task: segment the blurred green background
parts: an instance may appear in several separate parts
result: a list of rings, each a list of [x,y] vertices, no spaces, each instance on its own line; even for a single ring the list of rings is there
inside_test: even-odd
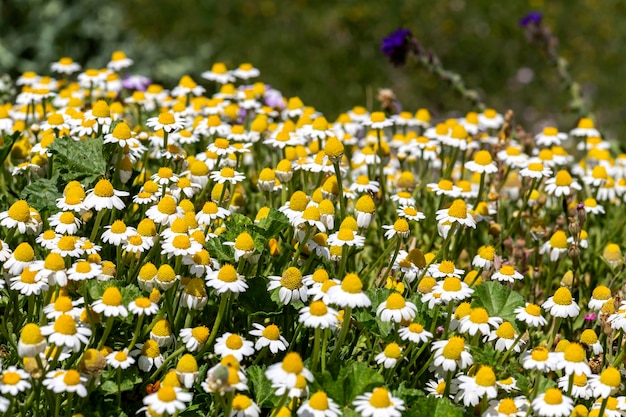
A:
[[[203,83],[199,75],[217,61],[224,61],[231,69],[243,62],[251,62],[262,71],[261,79],[279,89],[287,96],[297,95],[333,119],[341,112],[358,105],[373,103],[377,89],[387,87],[394,90],[405,109],[413,111],[426,106],[437,117],[457,116],[470,110],[470,105],[421,67],[394,68],[379,50],[381,39],[400,26],[411,29],[423,46],[436,52],[446,68],[463,75],[468,87],[479,89],[487,105],[502,111],[513,108],[519,121],[534,132],[547,123],[554,123],[564,131],[574,127],[577,116],[566,108],[570,96],[563,90],[556,72],[538,47],[527,42],[517,20],[530,11],[539,11],[560,40],[560,54],[570,61],[572,77],[580,83],[600,128],[611,139],[624,138],[626,128],[622,122],[626,117],[624,71],[626,44],[626,2],[618,0],[581,0],[576,2],[463,0],[420,1],[416,0],[354,0],[332,1],[294,0],[1,0],[0,71],[15,75],[27,70],[49,73],[49,63],[63,56],[70,56],[87,67],[104,67],[114,50],[121,49],[136,61],[132,70],[171,87],[185,73]]]

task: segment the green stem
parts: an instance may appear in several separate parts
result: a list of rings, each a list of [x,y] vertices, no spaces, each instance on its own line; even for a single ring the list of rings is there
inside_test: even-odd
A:
[[[338,188],[338,195],[340,207],[340,212],[341,222],[345,217],[346,209],[345,205],[345,201],[343,193],[343,187],[341,173],[340,169],[339,162],[333,162],[334,169],[337,180]]]
[[[104,209],[101,209],[97,214],[90,238],[91,243],[92,242],[96,242],[96,238],[98,234],[98,230],[99,230],[102,219],[104,217],[105,211]]]
[[[131,341],[128,348],[129,352],[133,348],[141,332],[140,332],[143,321],[145,316],[144,314],[140,314],[137,320],[137,324],[134,331],[132,340]]]
[[[106,340],[108,337],[113,328],[114,317],[112,316],[111,316],[107,318],[103,335],[98,345],[97,349],[100,350],[105,344]]]
[[[329,363],[333,363],[340,351],[342,347],[346,337],[349,330],[351,318],[352,309],[350,306],[346,306],[344,312],[344,319],[342,325],[340,334],[334,349],[329,359]]]
[[[227,292],[222,294],[220,303],[215,321],[212,329],[210,335],[209,339],[202,349],[198,353],[196,356],[196,359],[202,358],[203,355],[209,347],[210,347],[217,336],[218,331],[228,303],[228,298],[229,300],[231,292]]]
[[[319,361],[321,342],[321,337],[322,329],[318,326],[314,331],[314,340],[312,356],[311,361],[311,371],[314,372],[317,370],[317,365]]]

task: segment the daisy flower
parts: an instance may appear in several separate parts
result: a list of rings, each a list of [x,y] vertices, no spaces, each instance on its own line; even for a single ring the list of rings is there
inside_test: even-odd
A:
[[[402,327],[397,331],[401,339],[406,341],[410,341],[416,344],[426,343],[433,338],[433,334],[428,331],[426,331],[422,325],[418,323],[412,323],[406,327]]]
[[[224,84],[235,81],[235,76],[229,71],[224,63],[218,62],[213,64],[211,70],[203,72],[201,75],[203,79],[204,78],[211,81],[215,81],[220,84]]]
[[[569,392],[572,397],[576,399],[580,399],[587,400],[591,398],[593,393],[589,383],[588,378],[584,373],[580,374],[574,374],[571,379],[572,385],[570,388],[570,375],[564,375],[558,379],[558,387],[563,390]]]
[[[612,395],[620,388],[621,382],[621,374],[619,370],[611,366],[609,366],[598,375],[596,374],[590,376],[589,381],[590,388],[593,392],[593,396],[597,398],[606,398]]]
[[[400,191],[395,194],[391,195],[391,200],[401,207],[408,206],[413,206],[416,204],[416,200],[413,198],[412,194],[406,191]]]
[[[361,175],[350,185],[349,189],[353,192],[358,193],[370,193],[377,194],[379,190],[379,182],[371,180],[365,175]]]
[[[561,170],[556,173],[556,176],[547,180],[545,184],[545,190],[548,194],[553,195],[557,197],[566,196],[570,195],[572,189],[579,191],[583,188],[575,181],[574,181],[568,171],[564,170]]]
[[[114,368],[126,369],[135,363],[135,359],[128,355],[128,349],[124,349],[120,351],[114,351],[106,356],[106,360],[107,364]]]
[[[265,375],[273,385],[277,384],[285,387],[289,389],[296,386],[298,377],[302,377],[305,381],[313,381],[313,374],[308,369],[304,367],[301,356],[296,352],[288,352],[281,362],[270,365],[265,372]]]
[[[472,266],[479,268],[482,268],[486,270],[490,269],[494,261],[495,257],[495,248],[492,246],[483,246],[479,247],[475,256],[472,261]]]
[[[574,136],[595,137],[600,137],[601,135],[599,131],[595,128],[593,120],[589,118],[584,117],[579,120],[576,128],[570,131],[570,135]]]
[[[591,299],[588,304],[588,308],[589,308],[595,311],[600,311],[606,302],[611,299],[612,295],[611,290],[607,287],[603,285],[598,285],[600,286],[595,287],[592,293]]]
[[[236,394],[232,401],[232,408],[231,417],[259,417],[261,410],[259,406],[247,396],[242,394]]]
[[[41,327],[41,333],[46,336],[48,336],[48,341],[55,344],[58,347],[66,346],[74,352],[79,352],[82,344],[87,345],[92,332],[88,327],[78,327],[75,320],[71,315],[65,314],[61,314],[54,322],[48,325]]]
[[[389,343],[382,352],[376,355],[375,359],[377,364],[382,364],[386,369],[395,367],[398,361],[402,356],[402,348],[396,343]]]
[[[146,126],[151,128],[155,131],[163,130],[168,133],[169,133],[183,129],[185,125],[184,119],[180,116],[171,112],[164,112],[160,113],[158,117],[154,117],[147,119]]]
[[[13,397],[26,390],[31,388],[31,383],[29,382],[30,376],[27,372],[14,366],[10,366],[4,369],[0,375],[0,393],[4,394],[8,394]]]
[[[142,315],[150,316],[155,314],[159,311],[159,307],[156,303],[145,297],[138,297],[129,303],[128,309],[131,313],[139,316]]]
[[[512,283],[516,280],[521,280],[525,277],[521,273],[517,272],[512,265],[503,265],[498,272],[495,272],[491,277],[491,279],[496,281]]]
[[[437,282],[433,289],[433,292],[439,294],[442,301],[446,304],[452,301],[460,301],[470,297],[473,293],[475,291],[457,277],[449,276],[442,281]]]
[[[556,365],[556,369],[563,369],[565,374],[569,375],[574,374],[584,374],[590,377],[591,373],[591,370],[586,360],[586,352],[583,346],[578,343],[570,343],[565,349],[563,353],[563,359],[558,361]]]
[[[449,260],[445,260],[440,263],[431,263],[428,267],[428,275],[437,278],[454,277],[459,278],[463,275],[465,271],[461,269],[456,268],[454,262]]]
[[[535,135],[535,142],[538,146],[545,147],[550,147],[554,145],[561,145],[562,142],[566,140],[568,136],[567,133],[560,132],[554,127],[545,127],[541,133]]]
[[[267,326],[264,326],[258,323],[254,323],[251,325],[255,328],[249,332],[252,336],[256,336],[258,338],[255,344],[255,349],[258,351],[262,350],[264,347],[268,347],[271,353],[275,354],[281,351],[285,351],[289,345],[288,341],[281,335],[278,326],[271,324]]]
[[[545,310],[549,312],[552,316],[565,318],[569,317],[576,318],[581,310],[573,298],[569,289],[565,287],[558,288],[553,296],[549,297],[542,305]]]
[[[574,403],[572,399],[564,395],[560,389],[556,388],[549,388],[543,393],[538,395],[532,402],[532,408],[537,415],[543,417],[568,417],[574,408]]]
[[[292,302],[300,300],[306,303],[307,299],[307,287],[303,284],[302,279],[303,279],[302,274],[298,268],[290,267],[283,272],[282,276],[269,276],[270,281],[268,284],[268,291],[271,291],[279,287],[279,298],[282,303],[286,305]]]
[[[50,226],[54,227],[55,232],[61,234],[68,234],[73,235],[79,230],[81,223],[80,219],[76,218],[72,212],[60,212],[53,215],[48,218],[48,222]]]
[[[195,352],[200,350],[205,344],[208,339],[209,335],[209,329],[205,326],[199,326],[192,328],[184,328],[180,330],[180,336],[187,349],[191,352]]]
[[[166,225],[171,225],[174,220],[179,217],[182,217],[184,213],[181,207],[177,206],[176,200],[172,196],[166,195],[159,201],[159,203],[150,207],[146,212],[146,216],[157,224]]]
[[[328,246],[337,246],[341,247],[345,245],[350,247],[352,246],[359,247],[363,247],[365,243],[365,237],[359,235],[353,230],[349,228],[345,227],[341,228],[338,231],[328,236]]]
[[[122,295],[119,289],[116,287],[111,286],[105,290],[101,298],[93,302],[91,306],[94,312],[101,314],[101,313],[106,317],[128,317],[128,311],[123,304]]]
[[[477,405],[483,397],[490,399],[497,398],[497,392],[496,377],[493,370],[490,366],[482,365],[473,377],[464,375],[458,377],[459,384],[458,387],[458,392],[456,396],[457,401],[462,400],[466,407],[472,407]]]
[[[403,218],[399,218],[399,219],[395,221],[393,225],[385,225],[381,226],[387,231],[384,234],[386,239],[391,239],[396,235],[400,238],[404,238],[408,237],[410,233],[410,229],[407,220]]]
[[[433,363],[435,367],[440,368],[447,372],[454,372],[458,369],[465,369],[473,364],[473,358],[465,344],[465,339],[457,336],[452,336],[450,339],[437,341],[431,344],[431,350],[434,354],[435,358]]]
[[[368,296],[363,291],[363,285],[361,280],[357,274],[352,273],[345,276],[340,285],[335,285],[328,289],[328,294],[331,303],[343,308],[350,307],[350,308],[363,307],[367,307],[371,306],[371,302]]]
[[[165,240],[162,244],[162,248],[161,255],[167,255],[168,259],[172,257],[185,256],[192,256],[202,250],[203,245],[186,235],[182,234]]]
[[[519,173],[522,177],[535,179],[539,179],[550,177],[553,173],[551,169],[547,167],[541,162],[530,162],[526,167],[522,169]]]
[[[30,357],[34,357],[43,353],[47,347],[47,342],[40,327],[34,323],[28,323],[22,328],[18,342],[18,354],[21,358]]]
[[[467,207],[464,201],[460,199],[456,199],[447,209],[438,210],[437,213],[436,220],[440,223],[450,222],[451,223],[459,223],[459,224],[467,227],[476,228],[476,223],[472,215],[468,212]]]
[[[161,415],[165,413],[172,415],[183,410],[188,406],[185,404],[191,402],[193,396],[191,393],[185,392],[182,388],[169,386],[165,385],[161,385],[157,392],[150,394],[143,399],[143,404],[150,408],[153,411]]]
[[[10,279],[10,290],[18,291],[23,295],[28,296],[32,294],[38,295],[43,291],[45,291],[49,288],[47,279],[38,274],[38,271],[33,270],[28,266],[22,270],[22,272]]]
[[[447,179],[442,179],[437,183],[431,183],[427,184],[427,190],[433,192],[437,195],[444,195],[449,197],[456,198],[461,195],[462,189],[454,184],[453,182]]]
[[[37,272],[38,279],[47,279],[50,286],[58,285],[64,287],[67,283],[67,275],[65,267],[65,262],[62,256],[56,252],[52,252],[47,255],[46,259],[42,261],[41,260],[33,262],[30,266],[30,269]]]
[[[172,332],[172,328],[169,321],[165,318],[159,318],[156,322],[151,329],[149,335],[150,339],[157,342],[158,346],[166,348],[170,346],[174,341],[174,336]]]
[[[300,309],[298,319],[305,327],[326,329],[335,326],[338,321],[337,316],[338,312],[328,306],[321,300],[311,302],[310,306],[307,306]]]
[[[537,370],[546,373],[556,369],[556,365],[553,361],[549,354],[549,350],[542,346],[538,346],[531,350],[532,351],[527,351],[522,354],[521,359],[523,368],[529,370]]]
[[[44,379],[43,384],[46,388],[55,393],[61,393],[65,392],[78,394],[81,397],[86,397],[88,393],[86,388],[87,378],[83,376],[76,370],[71,369],[66,371],[62,370],[51,371],[46,374],[46,378]]]
[[[549,240],[543,244],[540,250],[540,254],[549,254],[550,260],[553,262],[555,262],[566,254],[568,250],[567,236],[565,232],[561,230],[556,230],[553,234]]]
[[[242,361],[246,357],[253,355],[255,351],[253,342],[247,340],[236,334],[227,332],[216,339],[214,352],[222,357],[229,355],[233,355],[238,361]]]
[[[57,73],[70,75],[71,74],[80,71],[81,67],[78,63],[74,62],[71,57],[63,57],[58,61],[52,63],[50,67],[52,71]]]
[[[211,171],[210,178],[214,181],[219,184],[223,184],[227,182],[231,184],[235,184],[245,180],[246,176],[242,173],[236,171],[229,167],[225,167],[218,171]]]
[[[352,404],[355,406],[355,411],[364,417],[400,417],[405,409],[403,400],[392,396],[388,390],[382,387],[379,387],[370,392],[357,396]]]
[[[483,340],[485,341],[496,341],[494,348],[496,351],[503,352],[512,349],[519,354],[523,343],[521,340],[516,343],[518,336],[510,322],[506,321],[497,327],[497,329],[491,331]]]
[[[480,150],[474,154],[473,160],[465,163],[465,168],[471,172],[474,172],[482,174],[491,174],[499,171],[494,161],[490,152],[485,150]]]
[[[93,209],[99,211],[105,208],[110,209],[114,207],[118,210],[122,210],[126,207],[120,197],[124,197],[129,195],[129,192],[116,190],[112,186],[111,182],[105,179],[100,179],[93,189],[89,190],[84,201],[84,207],[87,209]]]
[[[488,336],[491,331],[491,327],[497,328],[502,322],[502,319],[498,317],[490,317],[486,309],[479,307],[471,309],[471,313],[461,318],[459,325],[459,333],[467,333],[473,337],[478,331],[484,336]]]
[[[12,229],[17,229],[21,234],[25,234],[27,230],[36,231],[37,227],[37,222],[31,215],[31,211],[28,203],[24,200],[18,200],[10,206],[9,210],[0,213],[0,225]]]
[[[529,404],[525,397],[521,396],[514,398],[506,398],[499,400],[491,400],[488,408],[483,415],[485,417],[522,417],[526,416]]]
[[[396,292],[392,292],[385,301],[380,304],[377,308],[376,313],[383,322],[394,322],[399,323],[404,320],[413,320],[417,311],[417,307],[412,302],[406,301],[402,295]]]
[[[338,405],[322,391],[318,391],[312,395],[308,400],[304,401],[297,411],[297,417],[339,417],[342,413]]]
[[[396,210],[397,215],[402,218],[409,220],[415,221],[417,222],[426,218],[423,212],[418,211],[414,206],[405,206]]]
[[[101,238],[103,243],[108,243],[115,246],[120,246],[125,243],[128,237],[132,234],[136,234],[136,229],[132,227],[127,227],[125,223],[121,220],[115,220],[112,225],[105,227],[106,231],[102,233]]]

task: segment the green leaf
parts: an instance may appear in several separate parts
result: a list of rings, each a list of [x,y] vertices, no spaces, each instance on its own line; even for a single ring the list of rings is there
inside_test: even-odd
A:
[[[376,387],[384,385],[384,378],[375,370],[371,368],[365,363],[352,361],[342,366],[336,378],[328,371],[321,374],[317,375],[316,381],[326,393],[341,405],[350,405],[357,396],[369,391]]]
[[[436,398],[431,396],[418,399],[413,407],[404,412],[402,416],[409,417],[463,417],[463,409],[456,406],[447,398]]]
[[[0,147],[0,166],[2,166],[5,160],[9,155],[13,145],[19,138],[21,134],[19,130],[10,135],[6,134],[3,135],[3,143]]]
[[[252,366],[247,369],[247,374],[252,387],[252,390],[255,394],[255,400],[259,407],[266,408],[272,408],[276,403],[273,401],[274,395],[273,396],[274,390],[271,386],[271,383],[265,375],[265,370],[258,366]]]
[[[49,179],[45,178],[41,178],[27,186],[22,190],[21,197],[27,201],[27,203],[41,212],[45,211],[52,212],[58,211],[56,204],[56,200],[62,197],[62,193],[57,189],[57,178]]]
[[[67,182],[74,180],[81,181],[85,186],[89,186],[97,179],[105,174],[107,170],[107,162],[103,155],[103,142],[102,138],[90,138],[80,141],[75,141],[67,137],[63,137],[55,140],[50,146],[49,151],[53,154],[55,167],[59,171],[61,178]]]
[[[484,307],[488,312],[490,316],[497,316],[509,321],[518,330],[514,311],[516,307],[525,306],[525,301],[522,295],[514,291],[498,282],[492,281],[485,282],[476,287],[473,298],[473,307]]]
[[[128,370],[122,371],[122,379],[119,387],[121,391],[132,391],[136,385],[140,384],[144,381],[139,375],[137,368],[130,367]],[[107,394],[115,394],[118,392],[117,375],[117,370],[105,370],[102,375],[102,379],[107,379],[101,384],[100,389]]]
[[[256,225],[255,229],[259,230],[260,234],[267,239],[274,237],[275,239],[279,232],[283,230],[289,226],[289,220],[284,214],[273,208],[271,208],[269,213],[267,217],[263,219]]]
[[[261,317],[271,316],[279,314],[282,308],[276,310],[276,304],[272,300],[266,286],[266,280],[261,277],[255,277],[245,280],[249,288],[244,292],[239,294],[237,301],[239,305],[245,309],[250,316],[263,316]]]

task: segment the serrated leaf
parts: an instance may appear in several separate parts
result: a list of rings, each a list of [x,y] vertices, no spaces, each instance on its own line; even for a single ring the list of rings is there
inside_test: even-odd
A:
[[[447,398],[436,398],[432,396],[418,399],[412,407],[403,413],[403,417],[463,417],[463,409],[456,406]]]
[[[273,400],[273,390],[270,382],[265,375],[264,369],[258,366],[252,366],[247,369],[247,374],[252,387],[252,390],[255,394],[255,400],[259,407],[266,408],[272,408],[275,404]]]
[[[238,305],[244,308],[250,316],[260,316],[265,317],[280,314],[280,309],[276,309],[276,305],[272,300],[266,286],[266,281],[261,277],[256,277],[246,280],[249,288],[244,292],[239,294],[237,301]]]
[[[409,408],[413,406],[413,404],[425,397],[424,391],[418,389],[410,388],[405,387],[406,383],[403,381],[398,388],[394,393],[397,397],[401,398],[405,401],[405,405]]]
[[[269,239],[273,237],[276,237],[279,232],[289,226],[289,220],[284,214],[273,208],[269,212],[266,218],[261,220],[256,227],[265,238]]]
[[[518,331],[514,310],[518,307],[526,305],[523,296],[500,283],[493,281],[483,283],[476,288],[473,297],[473,307],[484,307],[488,312],[490,316],[497,316],[509,321]]]
[[[105,174],[107,170],[107,162],[103,155],[103,142],[101,138],[90,138],[80,141],[75,141],[67,137],[63,137],[55,140],[50,146],[49,151],[53,154],[55,167],[65,181],[77,180],[83,182],[84,185],[89,186],[99,177]]]
[[[22,190],[21,197],[27,201],[34,208],[41,212],[48,211],[49,213],[58,211],[56,204],[56,200],[62,197],[62,193],[57,189],[56,178],[51,179],[41,178],[27,186]]]
[[[340,404],[346,406],[351,404],[357,396],[369,391],[384,384],[384,378],[375,370],[371,368],[365,363],[350,361],[340,368],[339,374],[335,377],[328,371],[318,375],[316,379],[317,382],[325,392]]]

